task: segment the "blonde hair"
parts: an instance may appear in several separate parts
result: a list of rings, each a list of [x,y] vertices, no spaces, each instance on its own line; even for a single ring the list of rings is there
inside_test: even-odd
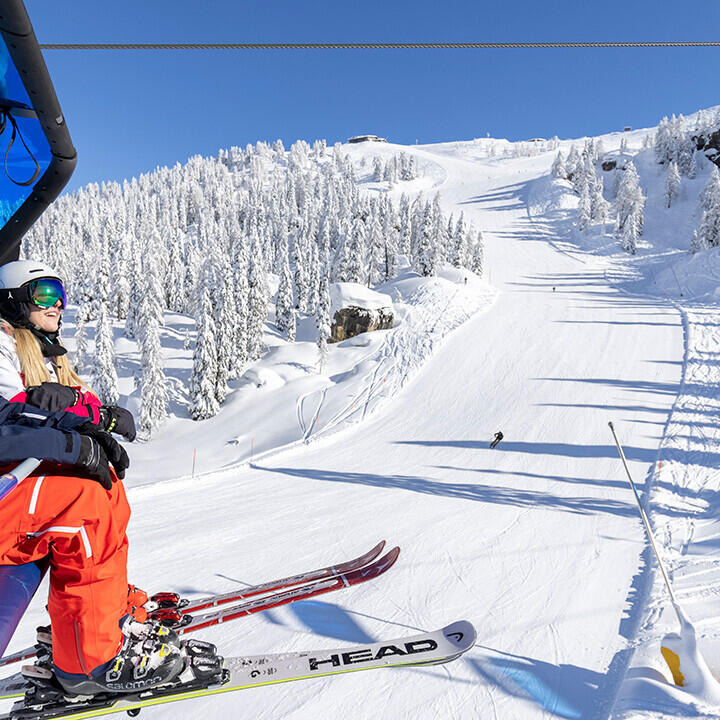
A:
[[[40,342],[29,329],[21,328],[15,328],[4,322],[4,329],[16,340],[16,349],[24,379],[25,388],[52,381],[43,358]],[[66,355],[61,355],[54,359],[55,368],[58,382],[62,385],[80,387],[90,390],[73,369]]]

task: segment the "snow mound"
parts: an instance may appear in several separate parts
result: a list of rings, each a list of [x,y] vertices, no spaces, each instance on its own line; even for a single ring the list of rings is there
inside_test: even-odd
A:
[[[359,283],[332,283],[329,288],[330,292],[331,306],[330,317],[334,317],[335,312],[343,308],[352,306],[359,307],[370,310],[377,310],[381,308],[392,308],[392,300],[389,295],[377,292]]]
[[[720,705],[720,686],[713,676],[698,648],[696,628],[679,606],[675,606],[682,624],[680,633],[669,633],[663,639],[662,645],[668,664],[675,668],[674,671],[686,692],[694,696],[702,702],[715,706]]]
[[[285,380],[276,372],[268,367],[257,366],[247,370],[243,377],[258,387],[270,390],[280,388],[285,384]]]

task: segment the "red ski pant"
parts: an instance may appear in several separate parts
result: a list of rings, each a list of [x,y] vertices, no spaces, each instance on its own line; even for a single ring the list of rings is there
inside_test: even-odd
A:
[[[52,627],[53,661],[64,672],[87,674],[116,655],[123,640],[118,622],[127,611],[128,587],[126,570],[128,545],[126,534],[130,511],[122,481],[116,481],[108,492],[96,481],[65,474],[62,466],[46,463],[23,481],[0,503],[0,565],[16,565],[38,560],[46,556],[50,557],[50,586],[48,607]]]

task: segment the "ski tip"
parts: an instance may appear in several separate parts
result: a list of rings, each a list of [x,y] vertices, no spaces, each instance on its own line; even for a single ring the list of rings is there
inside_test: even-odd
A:
[[[471,622],[462,620],[455,622],[443,628],[442,631],[445,638],[453,644],[457,648],[459,652],[464,652],[473,646],[477,639],[477,632]]]
[[[350,585],[357,584],[379,576],[383,574],[394,565],[400,552],[400,548],[396,546],[389,551],[384,555],[370,564],[346,574],[343,575],[344,581]]]
[[[383,564],[387,564],[387,568],[393,565],[396,561],[400,553],[400,546],[395,546],[382,557],[378,562],[382,562]]]

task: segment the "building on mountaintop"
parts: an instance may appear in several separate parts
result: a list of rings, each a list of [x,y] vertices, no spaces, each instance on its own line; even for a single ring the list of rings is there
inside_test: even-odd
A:
[[[383,142],[387,143],[387,140],[385,138],[381,138],[375,135],[358,135],[348,139],[348,143],[352,143],[371,142]]]

